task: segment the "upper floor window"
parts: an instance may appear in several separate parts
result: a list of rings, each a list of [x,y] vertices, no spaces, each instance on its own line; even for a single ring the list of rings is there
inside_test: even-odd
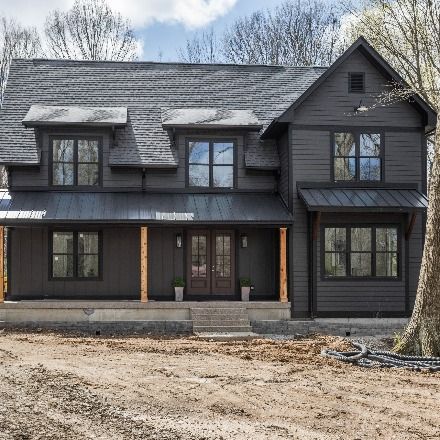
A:
[[[192,140],[188,142],[187,156],[188,166],[188,187],[234,188],[235,168],[235,145],[233,141],[220,140]]]
[[[57,186],[98,186],[100,183],[100,140],[97,138],[53,138],[51,142],[51,184]]]
[[[382,178],[382,151],[381,134],[375,133],[364,133],[341,132],[334,133],[333,152],[333,172],[335,181],[380,181]]]
[[[324,244],[323,248],[324,276],[329,278],[342,277],[379,277],[394,278],[398,277],[399,248],[398,243],[398,228],[394,226],[383,226],[362,226],[350,227],[340,226],[324,228]]]
[[[350,93],[365,93],[365,74],[362,72],[350,72],[349,75],[349,80],[348,89]]]

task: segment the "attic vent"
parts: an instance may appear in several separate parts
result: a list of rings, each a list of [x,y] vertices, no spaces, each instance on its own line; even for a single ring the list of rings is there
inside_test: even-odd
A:
[[[352,93],[364,93],[365,89],[365,74],[361,72],[362,73],[349,73],[349,92]]]

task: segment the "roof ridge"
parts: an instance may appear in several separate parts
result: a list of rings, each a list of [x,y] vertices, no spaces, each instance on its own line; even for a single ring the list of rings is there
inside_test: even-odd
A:
[[[228,67],[251,68],[265,67],[270,68],[299,69],[309,70],[316,69],[326,70],[328,66],[311,65],[311,66],[292,65],[272,64],[259,64],[237,63],[195,63],[175,61],[169,61],[165,62],[159,61],[125,61],[103,60],[82,60],[62,59],[40,58],[22,58],[18,57],[13,59],[13,61],[36,63],[42,63],[47,62],[55,64],[84,64],[93,65],[97,64],[106,65],[117,64],[127,66],[147,65],[152,66],[170,65],[194,67]]]

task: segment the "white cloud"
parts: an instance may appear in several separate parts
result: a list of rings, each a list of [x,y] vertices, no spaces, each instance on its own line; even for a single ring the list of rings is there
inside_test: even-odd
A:
[[[230,11],[238,0],[107,0],[109,4],[114,10],[118,11],[125,17],[129,18],[136,28],[144,27],[155,22],[166,23],[178,23],[190,29],[204,27]],[[56,8],[66,10],[73,4],[74,0],[0,0],[0,14],[15,18],[24,25],[37,27],[41,29],[43,25],[48,12]]]

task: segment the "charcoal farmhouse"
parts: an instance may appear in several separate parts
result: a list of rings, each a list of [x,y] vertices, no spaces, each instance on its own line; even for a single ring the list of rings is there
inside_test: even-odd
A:
[[[8,188],[0,194],[0,227],[2,275],[0,317],[21,313],[19,320],[31,319],[40,308],[49,307],[54,321],[98,318],[98,308],[108,320],[189,321],[191,308],[212,304],[248,310],[251,321],[300,318],[404,317],[410,314],[414,301],[422,255],[427,202],[427,135],[435,129],[436,113],[418,96],[381,104],[380,95],[402,81],[397,72],[361,37],[330,67],[291,67],[287,66],[45,60],[13,60],[0,117],[0,163],[6,168]],[[184,287],[182,301],[176,301],[175,287]],[[249,301],[240,287],[250,287]]]

